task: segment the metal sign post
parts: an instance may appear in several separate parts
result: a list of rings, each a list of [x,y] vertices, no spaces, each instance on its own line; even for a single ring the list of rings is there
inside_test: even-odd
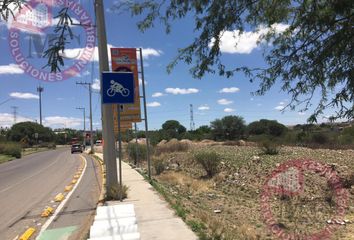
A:
[[[147,149],[146,155],[147,159],[148,167],[148,176],[151,181],[151,169],[150,156],[149,145],[148,128],[147,111],[146,102],[145,85],[144,74],[143,65],[143,61],[142,48],[139,48],[140,56],[141,72],[142,82],[143,96],[144,114],[145,129],[145,133]]]
[[[134,77],[132,72],[102,72],[102,102],[105,104],[117,104],[118,120],[118,147],[119,175],[120,195],[119,197],[122,202],[123,195],[122,172],[122,166],[121,162],[122,160],[121,127],[121,104],[127,104],[134,103]],[[111,129],[112,133],[115,129]]]
[[[122,163],[121,165],[122,157],[122,152],[121,135],[121,120],[120,116],[121,118],[120,113],[121,113],[120,108],[120,104],[117,104],[118,120],[118,148],[119,168],[119,174],[120,192],[120,201],[122,201],[123,195],[122,197],[123,192],[122,175]]]

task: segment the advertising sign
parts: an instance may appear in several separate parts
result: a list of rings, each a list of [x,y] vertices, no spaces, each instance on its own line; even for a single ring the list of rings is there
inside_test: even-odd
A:
[[[121,111],[121,121],[140,122],[141,120],[140,100],[139,87],[138,72],[137,61],[136,48],[111,48],[112,68],[112,72],[132,72],[134,77],[134,104],[123,104]],[[116,108],[118,107],[115,105],[113,105],[114,115],[118,114],[117,113]],[[117,125],[116,121],[114,125]]]

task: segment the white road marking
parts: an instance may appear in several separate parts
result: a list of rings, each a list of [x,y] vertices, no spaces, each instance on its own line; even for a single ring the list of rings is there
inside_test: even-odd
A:
[[[66,196],[65,198],[60,204],[54,213],[43,225],[37,237],[36,236],[36,240],[38,240],[41,235],[49,226],[60,212],[70,198],[73,193],[79,185],[80,182],[86,170],[87,164],[86,158],[81,155],[80,156],[84,161],[85,165],[81,175],[74,187]]]

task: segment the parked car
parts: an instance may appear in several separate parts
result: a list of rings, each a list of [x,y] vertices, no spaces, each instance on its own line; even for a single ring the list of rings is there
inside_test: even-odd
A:
[[[71,148],[71,152],[73,155],[74,152],[78,152],[82,153],[83,151],[82,145],[80,144],[72,144]]]

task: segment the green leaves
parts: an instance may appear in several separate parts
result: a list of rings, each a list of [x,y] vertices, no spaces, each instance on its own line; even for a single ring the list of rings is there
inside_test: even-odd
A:
[[[3,20],[7,22],[10,16],[13,16],[11,17],[15,18],[14,12],[18,11],[16,10],[21,10],[23,6],[25,6],[26,1],[24,0],[0,0],[0,20]]]
[[[354,106],[354,83],[354,54],[354,1],[350,0],[334,1],[315,1],[267,0],[189,0],[153,1],[149,0],[139,3],[128,1],[115,5],[131,11],[132,15],[145,15],[144,19],[138,23],[140,29],[144,31],[153,26],[153,21],[162,21],[169,33],[172,21],[189,17],[194,17],[194,25],[195,33],[199,35],[187,46],[179,50],[178,54],[168,66],[168,73],[181,61],[191,65],[190,71],[194,78],[201,78],[208,73],[217,73],[222,76],[231,77],[237,72],[243,72],[251,82],[256,81],[260,83],[259,88],[254,94],[263,95],[279,81],[281,89],[289,94],[291,101],[289,109],[307,110],[312,103],[314,94],[320,92],[320,99],[309,121],[316,121],[318,116],[326,109],[336,107],[338,111],[334,114],[336,118],[353,118]],[[231,31],[238,30],[241,35],[245,28],[255,31],[261,26],[270,30],[261,35],[257,42],[264,43],[264,58],[267,64],[266,68],[243,66],[226,67],[221,60],[221,36],[224,31]],[[281,23],[289,26],[285,31],[277,31],[270,26]]]
[[[44,53],[44,57],[48,58],[47,64],[43,68],[50,66],[51,72],[56,72],[61,71],[60,66],[64,66],[64,62],[63,55],[65,48],[65,44],[68,44],[66,35],[69,35],[70,39],[73,39],[73,33],[70,27],[73,23],[72,19],[68,13],[68,8],[63,8],[55,18],[60,18],[54,31],[58,35],[50,43],[49,47]]]

